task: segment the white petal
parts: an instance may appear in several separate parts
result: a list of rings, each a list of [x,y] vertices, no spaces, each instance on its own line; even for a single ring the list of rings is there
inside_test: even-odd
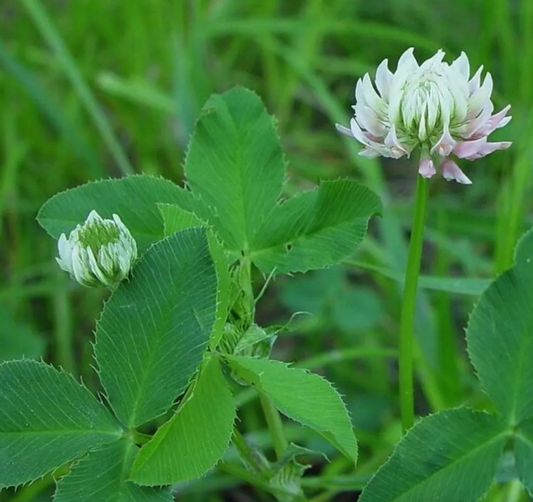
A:
[[[339,124],[335,124],[336,129],[341,133],[352,138],[355,138],[351,130],[348,128]]]
[[[466,176],[455,162],[449,159],[445,159],[442,164],[442,173],[444,178],[448,181],[455,180],[459,183],[464,184],[472,184],[472,181]]]
[[[451,69],[457,72],[462,76],[468,80],[470,72],[470,67],[468,58],[464,52],[461,52],[460,56],[451,64]]]
[[[431,178],[436,172],[434,165],[434,163],[428,158],[424,159],[422,159],[419,165],[419,174],[425,178]]]
[[[376,71],[376,85],[379,92],[382,98],[386,102],[388,102],[390,93],[390,88],[393,76],[392,72],[388,68],[388,60],[386,59],[381,62]]]
[[[89,214],[86,220],[86,223],[101,222],[103,221],[103,219],[96,210],[92,210]]]
[[[368,147],[363,147],[357,154],[366,158],[376,158],[382,156],[382,154],[378,151],[372,148]]]
[[[482,86],[470,96],[468,103],[468,110],[467,119],[471,119],[477,117],[480,112],[486,107],[488,102],[489,102],[493,87],[493,83],[492,78],[490,73],[487,73]]]
[[[448,156],[452,151],[456,144],[456,142],[450,134],[449,129],[445,124],[443,133],[436,144],[431,148],[430,153],[433,154],[437,154],[444,157]]]
[[[389,149],[391,153],[392,158],[396,159],[401,157],[405,155],[409,155],[410,152],[402,145],[398,139],[395,126],[393,124],[384,142]]]
[[[86,251],[87,252],[88,262],[90,270],[95,277],[104,285],[108,285],[108,279],[106,275],[102,269],[91,248],[89,246]]]
[[[414,48],[411,47],[406,50],[399,59],[397,67],[397,71],[401,70],[407,72],[413,71],[419,68],[418,64],[414,56]]]
[[[358,115],[355,117],[360,125],[374,136],[377,137],[384,137],[387,133],[387,129],[379,120],[376,112],[371,108],[367,106],[361,106]]]
[[[361,92],[366,105],[378,112],[384,110],[384,102],[377,93],[372,83],[368,74],[365,74],[361,86]]]
[[[481,74],[483,69],[482,65],[476,72],[472,78],[469,82],[469,90],[471,95],[475,93],[478,90],[480,86],[480,82]]]

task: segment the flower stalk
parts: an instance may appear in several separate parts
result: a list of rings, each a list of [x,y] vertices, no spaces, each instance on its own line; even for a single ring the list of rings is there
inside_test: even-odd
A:
[[[401,422],[404,431],[408,430],[414,423],[413,359],[414,323],[416,308],[416,299],[424,235],[424,227],[427,209],[429,182],[424,176],[418,174],[417,179],[415,209],[409,246],[408,259],[401,306],[400,329],[399,376]]]

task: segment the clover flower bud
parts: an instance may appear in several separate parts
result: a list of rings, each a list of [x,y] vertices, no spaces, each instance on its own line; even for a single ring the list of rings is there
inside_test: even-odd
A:
[[[56,260],[61,268],[82,285],[92,287],[102,284],[112,288],[116,287],[129,273],[137,257],[137,244],[128,229],[122,222],[117,214],[113,214],[112,220],[102,218],[94,209],[88,216],[84,224],[76,227],[67,238],[65,234],[61,235],[58,242],[58,250],[59,256]]]
[[[487,137],[496,129],[505,126],[511,119],[507,114],[510,104],[492,116],[494,108],[490,98],[493,84],[491,74],[487,73],[481,84],[481,66],[470,80],[469,60],[464,52],[450,64],[443,62],[444,53],[441,49],[431,58],[418,65],[411,47],[400,57],[395,74],[388,69],[388,61],[384,60],[376,69],[375,88],[368,74],[357,82],[355,92],[356,103],[353,107],[355,115],[351,120],[349,129],[336,123],[337,129],[342,133],[354,138],[363,145],[360,155],[372,158],[380,156],[392,158],[409,157],[414,150],[420,151],[419,174],[430,179],[436,172],[436,166],[440,168],[444,178],[466,184],[472,183],[451,157],[453,155],[461,159],[474,160],[510,146],[511,142],[488,142]]]

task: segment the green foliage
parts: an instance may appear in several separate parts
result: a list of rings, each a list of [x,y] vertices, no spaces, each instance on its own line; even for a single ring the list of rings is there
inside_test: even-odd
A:
[[[443,498],[451,502],[476,502],[487,492],[492,482],[506,439],[505,425],[498,419],[488,414],[463,408],[442,412],[423,419],[413,427],[399,443],[390,459],[383,465],[364,490],[359,502],[426,502],[430,500],[439,500]]]
[[[0,486],[16,486],[36,479],[50,472],[81,455],[91,448],[115,441],[120,437],[121,430],[118,424],[101,403],[97,401],[85,387],[77,382],[70,375],[56,370],[45,364],[30,360],[21,360],[0,364]]]
[[[516,468],[520,479],[531,495],[533,495],[533,418],[531,418],[523,423],[517,428],[514,444]]]
[[[84,222],[91,210],[95,210],[104,218],[111,218],[114,213],[119,215],[134,237],[141,252],[165,236],[163,222],[156,203],[178,204],[183,207],[189,203],[190,194],[170,181],[146,175],[138,175],[119,179],[93,182],[59,193],[46,202],[40,210],[37,218],[42,227],[53,237],[57,238],[63,233],[67,234],[78,225]]]
[[[419,317],[438,319],[438,336],[452,339],[450,354],[458,361],[461,392],[450,400],[458,402],[466,396],[479,403],[459,341],[470,304],[487,287],[493,274],[509,267],[518,236],[531,224],[531,113],[533,94],[533,4],[530,0],[456,1],[438,4],[421,1],[350,2],[345,0],[200,2],[155,2],[151,9],[141,2],[51,2],[23,0],[2,5],[0,55],[3,94],[1,147],[5,158],[0,173],[1,295],[16,307],[17,319],[28,318],[47,343],[46,358],[63,365],[62,344],[75,347],[76,368],[89,386],[99,386],[91,376],[84,342],[88,342],[101,292],[75,290],[66,280],[57,281],[51,266],[51,244],[31,221],[38,206],[53,193],[86,180],[117,176],[127,157],[136,170],[179,180],[184,148],[205,97],[214,89],[225,89],[229,82],[245,82],[263,96],[270,111],[278,116],[291,173],[282,195],[287,197],[323,178],[352,175],[371,187],[385,199],[389,215],[378,222],[357,258],[382,269],[399,284],[384,280],[379,270],[358,266],[357,281],[379,292],[383,308],[380,329],[370,335],[376,351],[386,351],[396,343],[397,287],[403,280],[403,261],[410,208],[407,202],[416,166],[359,158],[355,141],[334,136],[332,122],[348,120],[355,79],[374,68],[386,56],[391,63],[407,46],[415,46],[417,55],[429,56],[441,47],[462,48],[470,55],[472,70],[483,64],[495,78],[496,110],[512,98],[514,120],[498,138],[514,140],[513,149],[467,164],[475,184],[465,189],[434,179],[432,185],[424,269],[428,275],[421,278],[419,294]],[[302,325],[289,340],[280,340],[280,349],[290,361],[308,357],[327,366],[324,370],[347,391],[347,401],[373,417],[372,404],[379,399],[387,410],[395,409],[393,362],[369,356],[355,365],[345,356],[362,348],[343,346],[342,334],[326,330],[316,332]],[[335,499],[334,491],[359,491],[373,465],[348,476],[336,475],[338,464],[305,480],[318,500]],[[420,391],[417,401],[435,411],[451,398],[439,381],[447,376],[444,365],[427,373],[423,356],[418,367]],[[240,496],[237,479],[222,472],[188,485],[182,498],[192,502],[219,501],[216,493],[228,488]],[[389,410],[386,424],[376,419],[372,436],[364,437],[363,462],[384,455],[396,425]],[[260,320],[278,323],[278,281],[259,305]],[[243,423],[263,441],[266,435],[256,429],[258,408],[249,403],[243,411]],[[41,4],[49,13],[48,31],[34,17],[27,5]],[[507,486],[495,486],[486,500],[493,502],[512,500]],[[49,502],[48,493],[30,495],[33,486],[12,497]],[[420,326],[420,338],[430,339],[436,331],[428,321]],[[4,341],[18,342],[19,328],[5,341],[0,334],[0,357],[6,352]],[[163,237],[158,233],[145,239],[146,246]],[[120,36],[117,40],[116,19],[120,19]],[[103,104],[95,107],[92,92]],[[525,464],[522,479],[532,470]],[[1,493],[0,498],[10,500],[11,493]],[[516,428],[522,432],[528,418]]]
[[[290,418],[313,429],[322,435],[347,457],[355,462],[357,458],[357,445],[347,409],[340,396],[330,383],[318,375],[314,374],[302,369],[292,368],[285,364],[277,361],[235,356],[225,356],[234,372],[242,379],[254,385],[257,389],[270,397],[281,412]]]
[[[413,427],[397,446],[391,458],[376,474],[360,497],[362,502],[424,501],[438,498],[439,493],[445,493],[448,500],[460,502],[477,501],[486,493],[492,482],[504,447],[509,439],[514,437],[513,443],[517,472],[525,487],[531,492],[533,488],[533,479],[530,474],[533,463],[533,371],[528,357],[533,350],[533,268],[530,262],[533,253],[531,231],[521,241],[516,252],[516,264],[493,282],[483,294],[471,315],[466,335],[469,354],[483,389],[496,406],[499,415],[490,415],[465,409],[449,410],[424,419]]]
[[[191,392],[186,395],[175,415],[159,429],[152,439],[142,448],[134,463],[131,476],[134,481],[143,485],[164,485],[197,478],[203,475],[217,463],[228,446],[232,433],[236,411],[233,396],[228,388],[217,359],[211,356],[205,363]]]
[[[101,379],[112,407],[123,423],[132,426],[143,424],[167,411],[176,397],[184,390],[201,361],[215,320],[216,298],[216,274],[210,254],[205,229],[190,229],[173,234],[150,248],[136,266],[131,280],[122,284],[106,305],[97,327],[95,354],[99,367]]]
[[[173,498],[169,489],[155,489],[139,486],[128,480],[127,475],[138,449],[135,445],[126,439],[121,440],[94,449],[73,466],[70,472],[58,481],[54,502],[172,502]]]
[[[185,167],[187,181],[196,197],[201,201],[203,214],[216,229],[228,248],[235,251],[254,249],[264,219],[274,208],[281,191],[285,169],[284,159],[272,119],[267,113],[259,97],[251,91],[237,87],[221,95],[213,95],[204,107],[189,146]]]
[[[278,273],[301,272],[328,267],[337,263],[353,254],[355,249],[364,237],[370,216],[381,211],[381,204],[379,199],[373,192],[353,181],[347,180],[338,180],[329,182],[322,182],[318,189],[302,193],[279,205],[267,220],[259,233],[259,239],[252,251],[254,261],[265,273],[276,267]]]
[[[229,267],[230,262],[222,245],[212,232],[208,232],[208,237],[209,247],[215,266],[217,278],[217,311],[215,323],[213,327],[211,343],[212,347],[216,347],[222,336],[230,305],[230,299],[231,279]],[[205,227],[208,225],[201,220],[194,214],[183,209],[177,205],[165,204],[158,204],[164,223],[165,235],[170,235],[174,232],[194,227]]]
[[[483,388],[496,405],[499,411],[511,425],[516,425],[533,413],[533,369],[529,356],[533,350],[533,286],[533,266],[524,262],[519,262],[516,266],[505,272],[486,290],[471,316],[467,332],[468,351]]]
[[[515,251],[515,264],[520,265],[531,265],[533,258],[533,229],[531,229],[523,235],[518,244]]]
[[[284,202],[280,201],[285,170],[285,164],[272,118],[267,113],[260,99],[251,91],[237,87],[221,95],[213,95],[204,108],[191,141],[186,161],[185,172],[194,200],[186,199],[182,209],[194,212],[199,221],[209,222],[220,237],[228,251],[246,253],[264,273],[276,268],[277,274],[324,268],[337,263],[351,255],[365,234],[369,218],[382,209],[379,198],[368,189],[353,181],[341,180],[321,183],[317,189],[305,192]],[[168,214],[170,228],[194,224],[194,217],[184,214]]]

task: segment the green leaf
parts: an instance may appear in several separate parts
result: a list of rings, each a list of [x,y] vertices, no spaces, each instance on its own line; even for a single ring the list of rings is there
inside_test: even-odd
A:
[[[217,463],[227,449],[232,433],[236,412],[235,402],[222,373],[217,358],[211,357],[204,365],[191,394],[187,396],[175,415],[157,431],[151,441],[144,445],[136,459],[130,477],[137,483],[149,486],[176,483],[197,478],[203,475]]]
[[[533,414],[533,366],[530,362],[530,355],[533,351],[533,267],[523,264],[514,267],[503,274],[486,290],[472,314],[467,329],[467,337],[468,351],[483,388],[509,423],[514,425]]]
[[[419,422],[404,436],[389,459],[376,473],[364,490],[358,502],[424,502],[442,500],[449,502],[476,502],[486,493],[492,482],[506,439],[505,427],[497,418],[488,414],[463,408],[441,412],[423,419]]]
[[[0,486],[16,486],[39,478],[81,455],[89,449],[104,443],[115,441],[119,438],[122,432],[118,424],[102,404],[82,385],[71,376],[43,363],[29,360],[7,362],[0,365]]]
[[[519,426],[515,434],[515,455],[516,469],[520,479],[528,491],[530,495],[533,495],[533,419],[530,419]]]
[[[213,95],[205,105],[190,144],[185,165],[187,181],[195,195],[204,203],[205,211],[200,217],[207,217],[229,249],[236,251],[253,248],[261,227],[267,215],[273,210],[280,195],[285,171],[285,163],[272,118],[268,115],[260,98],[253,92],[237,86],[222,95]]]
[[[45,346],[44,340],[36,333],[30,325],[15,319],[8,309],[0,305],[0,362],[13,359],[23,358],[37,358],[43,354]]]
[[[515,264],[522,264],[532,266],[533,262],[533,229],[531,229],[523,235],[519,241],[515,253]]]
[[[172,235],[152,246],[134,268],[133,277],[129,282],[123,282],[105,306],[101,319],[97,325],[95,354],[100,370],[101,380],[113,408],[121,421],[131,427],[142,424],[166,412],[176,398],[185,388],[201,362],[215,320],[217,283],[215,270],[209,251],[205,229],[189,229]]]
[[[134,444],[125,439],[122,439],[113,443],[102,446],[92,451],[73,466],[70,472],[58,481],[54,502],[172,502],[173,498],[169,489],[157,489],[138,486],[126,479],[138,449]]]
[[[281,412],[290,418],[317,431],[346,456],[355,462],[357,458],[357,444],[347,409],[340,396],[328,381],[318,375],[309,372],[303,369],[293,368],[284,363],[277,361],[236,356],[223,356],[238,376],[269,396]]]
[[[175,204],[165,204],[159,203],[157,206],[163,219],[164,229],[164,235],[168,236],[178,231],[196,227],[208,227],[209,225],[192,212],[186,210]]]
[[[317,189],[300,194],[277,206],[260,230],[259,235],[252,250],[252,259],[264,273],[276,268],[278,273],[299,272],[323,268],[339,263],[354,253],[356,247],[363,240],[370,216],[381,211],[380,199],[370,190],[354,181],[347,180],[323,181]]]
[[[216,318],[211,339],[211,347],[215,348],[222,337],[228,314],[231,296],[230,290],[231,286],[230,262],[222,246],[212,232],[208,232],[208,238],[211,255],[214,261],[217,277],[217,311]],[[208,226],[193,213],[184,210],[178,206],[167,204],[159,204],[158,206],[164,221],[165,231],[165,235],[170,235],[175,232],[181,230],[194,227],[204,227]]]
[[[119,215],[134,237],[141,252],[164,236],[163,222],[156,203],[175,203],[189,210],[192,206],[193,199],[190,193],[169,181],[146,175],[136,175],[120,179],[115,179],[93,182],[59,193],[47,201],[42,207],[37,218],[42,227],[53,237],[57,238],[63,233],[69,234],[77,225],[84,222],[91,210],[96,210],[102,217],[109,218],[115,213]]]

